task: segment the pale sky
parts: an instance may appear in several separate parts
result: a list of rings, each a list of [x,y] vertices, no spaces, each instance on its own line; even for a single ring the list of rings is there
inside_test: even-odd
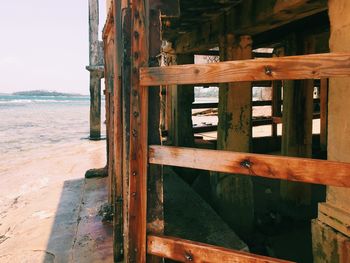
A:
[[[85,67],[88,63],[88,0],[0,0],[0,93],[9,93],[17,91],[41,89],[84,94],[89,94],[89,74]],[[103,28],[105,13],[105,0],[100,0],[100,28]]]

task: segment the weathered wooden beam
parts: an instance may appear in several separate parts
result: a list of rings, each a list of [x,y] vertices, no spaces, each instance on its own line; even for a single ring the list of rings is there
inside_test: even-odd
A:
[[[87,67],[90,72],[90,139],[95,140],[100,139],[101,133],[101,78],[104,74],[101,74],[101,70],[93,70],[95,66],[99,66],[100,62],[100,49],[100,45],[98,37],[99,15],[98,0],[89,0],[89,66]]]
[[[217,142],[217,149],[241,152],[251,152],[252,124],[252,86],[251,82],[242,82],[240,83],[229,83],[221,85],[219,91],[218,125]],[[254,209],[253,184],[250,177],[246,177],[236,174],[229,176],[219,173],[212,173],[210,179],[211,187],[214,189],[213,194],[214,205],[219,214],[240,236],[247,237],[251,234],[254,222]],[[231,34],[227,34],[220,37],[220,61],[236,61],[252,58],[252,40],[250,36],[235,36]],[[232,213],[231,209],[235,209],[235,213]]]
[[[130,109],[130,161],[129,192],[128,200],[129,198],[129,237],[128,258],[125,262],[135,262],[142,263],[146,262],[146,231],[147,213],[146,209],[147,205],[147,148],[148,126],[148,88],[141,88],[139,78],[139,69],[144,66],[148,66],[148,32],[149,14],[147,9],[148,5],[147,0],[136,0],[131,3],[131,30],[132,34],[131,43],[131,86]]]
[[[176,53],[185,53],[203,51],[209,49],[218,45],[218,37],[223,31],[223,24],[225,20],[230,25],[228,33],[239,35],[249,35],[253,36],[282,26],[320,12],[327,10],[327,0],[295,0],[291,1],[279,0],[269,0],[261,1],[243,1],[242,4],[233,8],[228,12],[218,15],[218,10],[216,16],[196,27],[189,26],[186,34],[178,35],[179,28],[175,26],[166,29],[167,24],[169,24],[168,20],[164,20],[165,35],[165,39],[172,41],[176,37],[178,38],[176,42]],[[172,24],[176,24],[174,20]]]
[[[148,236],[147,241],[147,253],[182,262],[193,262],[197,263],[206,262],[235,263],[287,263],[291,261],[281,260],[234,250],[211,245],[195,242],[173,237],[157,236]]]
[[[113,60],[114,75],[113,78],[114,90],[113,94],[114,104],[113,114],[114,118],[114,150],[113,148],[115,167],[115,187],[114,210],[114,257],[116,261],[121,261],[123,254],[123,177],[123,125],[122,94],[122,84],[121,80],[123,48],[122,47],[122,8],[121,1],[114,1],[111,5],[109,9],[113,17],[114,39],[112,52],[114,53]]]
[[[160,235],[164,234],[164,218],[163,195],[163,170],[162,166],[156,165],[149,165],[148,169],[147,188],[147,234],[156,234]],[[150,113],[148,119],[148,144],[161,145],[160,122],[161,99],[160,96],[160,86],[154,87],[148,90],[149,94],[148,112]],[[161,51],[160,18],[160,10],[151,8],[154,0],[150,0],[151,9],[149,12],[149,66],[152,67],[160,66],[158,56]],[[147,256],[147,262],[152,263],[161,263],[163,262],[162,258],[151,256]]]
[[[245,175],[265,177],[265,178],[278,179],[328,185],[335,186],[350,187],[350,163],[335,162],[303,158],[266,155],[233,152],[229,151],[209,150],[164,146],[149,146],[149,163],[182,167],[227,173],[233,173]]]
[[[101,76],[99,72],[90,72],[90,139],[95,140],[99,140],[101,136]]]
[[[321,121],[320,126],[320,142],[321,150],[323,151],[327,151],[327,147],[328,129],[328,79],[321,79],[320,90],[320,117]]]
[[[218,108],[218,103],[193,103],[192,105],[192,109],[201,109],[214,108]],[[256,107],[263,106],[271,106],[272,104],[272,100],[264,100],[260,101],[252,101],[252,105],[253,107],[256,106]],[[278,96],[277,94],[276,99],[277,97],[276,101],[274,101],[275,104],[279,103],[279,107],[280,107],[283,100],[281,100],[281,96]],[[281,111],[279,110],[278,112],[277,109],[274,115],[273,113],[273,116],[277,116],[281,115]],[[320,99],[314,99],[314,103],[320,103]],[[279,83],[279,90],[281,87],[281,83]],[[276,93],[282,94],[280,92],[280,91]],[[277,108],[278,110],[278,106],[274,106]]]
[[[282,144],[281,151],[282,155],[287,156],[310,158],[312,157],[312,131],[313,109],[313,103],[314,80],[299,80],[297,81],[284,81],[283,86],[283,112],[282,121],[283,119]],[[309,185],[292,182],[281,182],[280,191],[282,199],[290,202],[295,205],[310,205],[311,199],[311,186]],[[315,53],[315,41],[312,35],[306,36],[302,34],[292,34],[286,41],[285,54],[289,55],[302,54],[310,54]]]
[[[267,80],[285,80],[308,79],[315,79],[333,77],[345,77],[350,75],[350,53],[327,53],[323,54],[283,57],[277,58],[221,62],[217,63],[196,65],[180,65],[156,68],[142,68],[140,74],[140,82],[142,86],[165,85],[176,84],[176,85],[196,83],[198,84],[236,82],[246,81]]]
[[[99,55],[98,51],[99,47],[98,32],[99,28],[99,13],[98,0],[89,0],[89,55],[90,53],[89,60],[89,64],[90,66],[95,65],[97,65],[99,60]]]
[[[130,160],[130,109],[131,77],[131,11],[130,2],[127,0],[121,0],[121,9],[122,11],[120,24],[116,25],[122,34],[121,47],[123,51],[123,54],[121,58],[122,92],[122,125],[123,141],[122,158],[123,162],[122,165],[123,187],[123,249],[125,262],[128,262],[129,256],[129,199],[130,193],[129,188],[130,168],[129,164]]]
[[[150,3],[150,9],[157,10],[159,10],[162,17],[179,17],[180,15],[180,4],[179,0],[152,0]]]
[[[115,87],[114,84],[114,44],[115,40],[114,31],[113,29],[109,31],[109,34],[104,36],[105,70],[105,77],[106,99],[106,122],[107,144],[107,163],[109,182],[109,203],[114,205],[115,199],[115,173],[116,175],[115,166],[115,154],[114,150],[115,140],[115,126],[114,101],[115,103],[114,96]]]
[[[194,144],[194,140],[192,128],[192,105],[194,101],[194,89],[193,85],[188,85],[184,86],[182,85],[178,85],[172,89],[172,110],[173,128],[171,137],[174,146],[192,147]],[[177,64],[194,64],[194,56],[190,54],[183,54],[178,56],[177,57]]]

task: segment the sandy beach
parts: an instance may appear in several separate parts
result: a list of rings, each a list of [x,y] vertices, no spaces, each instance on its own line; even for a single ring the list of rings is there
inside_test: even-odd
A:
[[[42,151],[29,151],[11,162],[11,166],[2,170],[0,174],[1,181],[0,192],[0,262],[80,262],[74,260],[74,245],[79,227],[79,217],[81,213],[81,206],[85,184],[84,175],[86,170],[95,167],[103,167],[105,163],[105,142],[96,142],[84,141],[77,144],[67,144]]]
[[[102,261],[105,246],[111,242],[102,238],[104,229],[100,217],[97,221],[99,209],[106,201],[106,179],[97,179],[85,180],[84,176],[87,169],[104,167],[106,163],[106,141],[88,141],[88,118],[89,104],[88,100],[58,99],[28,99],[4,100],[0,104],[0,113],[3,117],[0,127],[0,262],[20,263],[25,262],[82,262],[81,258],[86,262],[108,262],[107,257]],[[92,225],[94,229],[85,230]],[[106,249],[112,253],[111,248]]]

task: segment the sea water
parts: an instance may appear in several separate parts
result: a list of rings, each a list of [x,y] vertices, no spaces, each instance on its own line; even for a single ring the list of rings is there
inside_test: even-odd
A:
[[[0,162],[5,159],[14,158],[21,153],[37,149],[47,149],[63,143],[70,143],[88,139],[89,133],[89,107],[90,103],[89,96],[46,96],[0,95]],[[101,114],[103,133],[105,133],[104,116],[104,104],[102,104],[102,114]]]

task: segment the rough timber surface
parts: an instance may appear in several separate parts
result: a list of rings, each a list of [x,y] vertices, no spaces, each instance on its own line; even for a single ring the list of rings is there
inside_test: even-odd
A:
[[[269,58],[222,62],[216,63],[197,65],[182,65],[154,68],[142,68],[140,74],[140,84],[143,86],[181,84],[200,84],[221,83],[251,81],[259,81],[307,79],[315,79],[333,77],[346,77],[350,75],[350,53],[326,53],[322,54],[295,56],[290,56],[278,58]]]
[[[345,187],[350,187],[349,172],[350,174],[350,164],[338,162],[318,160],[303,158],[285,157],[269,155],[234,152],[229,151],[209,150],[179,147],[161,146],[150,146],[149,151],[149,162],[153,164],[157,164],[198,169],[228,173],[233,173],[251,176],[257,176],[274,179],[281,179],[286,180]]]

